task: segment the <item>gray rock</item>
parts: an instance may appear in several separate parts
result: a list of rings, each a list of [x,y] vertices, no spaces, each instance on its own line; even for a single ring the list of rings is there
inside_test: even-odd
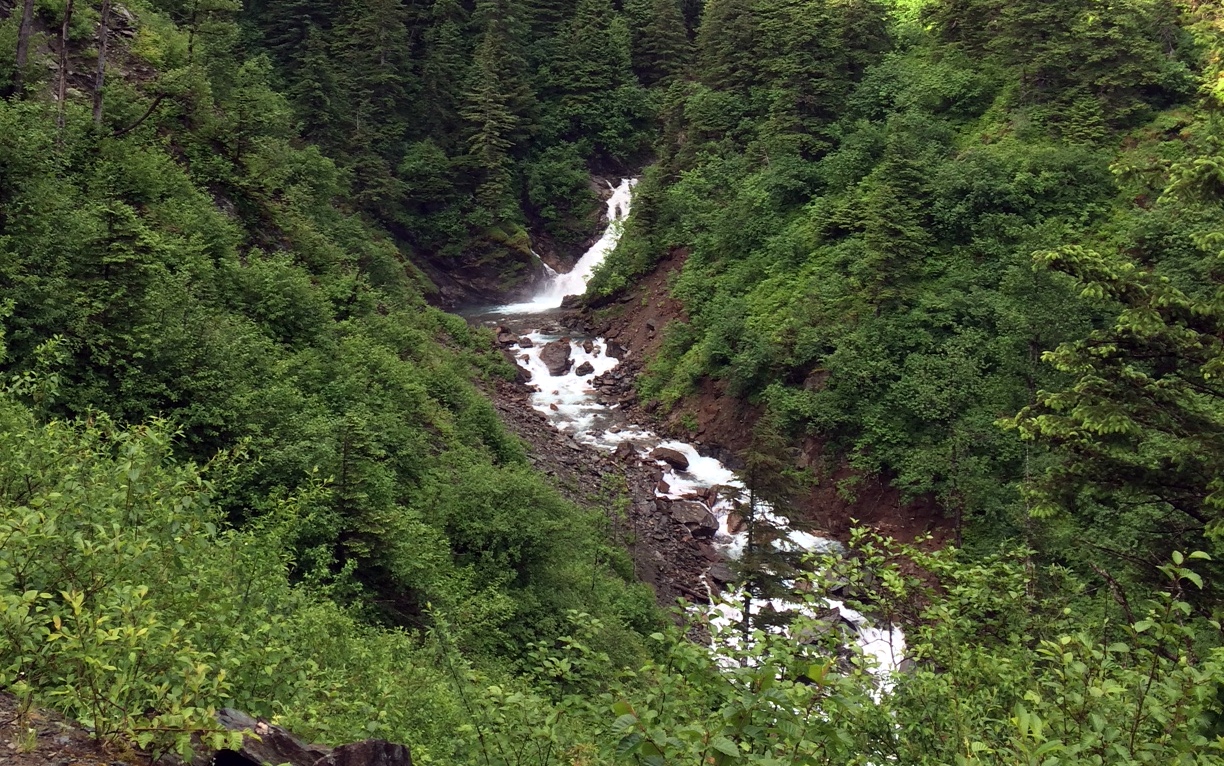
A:
[[[336,747],[331,753],[317,761],[315,766],[412,766],[411,754],[407,746],[392,743],[379,739],[373,739]]]
[[[711,511],[703,503],[692,501],[673,501],[668,508],[668,512],[674,520],[685,525],[695,537],[713,537],[719,528],[717,519]]]
[[[293,766],[311,766],[330,753],[328,748],[304,743],[285,729],[237,710],[225,708],[217,712],[217,720],[226,730],[252,733],[257,736],[245,736],[241,747],[234,751],[223,751],[230,755],[225,760],[230,763],[243,761],[258,766],[266,763],[275,764],[289,764]],[[196,761],[200,765],[212,762],[211,756],[200,764],[201,756],[197,756]]]
[[[715,582],[724,585],[734,582],[736,578],[734,573],[728,565],[724,563],[716,563],[709,568],[706,573],[709,578]]]
[[[616,447],[614,455],[617,459],[623,461],[636,458],[637,454],[636,450],[630,442],[621,442]]]

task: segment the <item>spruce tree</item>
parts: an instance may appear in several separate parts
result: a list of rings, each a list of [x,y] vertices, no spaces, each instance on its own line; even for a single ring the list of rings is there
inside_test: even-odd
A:
[[[651,86],[665,82],[682,74],[689,65],[692,51],[681,12],[676,0],[628,0],[625,5],[625,13],[630,23],[633,69],[642,85]]]
[[[732,91],[746,96],[751,88],[762,83],[762,37],[756,0],[711,0],[705,7],[696,39],[698,76],[702,82],[711,88]]]

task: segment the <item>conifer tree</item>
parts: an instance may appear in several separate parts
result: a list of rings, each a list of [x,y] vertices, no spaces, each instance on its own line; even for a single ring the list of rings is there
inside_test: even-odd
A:
[[[746,497],[737,495],[732,500],[741,522],[746,543],[736,565],[744,590],[742,609],[744,631],[750,631],[771,622],[769,613],[752,616],[752,602],[787,597],[788,591],[784,581],[794,578],[801,569],[804,553],[787,538],[790,530],[805,531],[808,526],[793,509],[804,486],[794,467],[795,450],[773,421],[765,418],[754,428],[751,443],[743,454],[744,466],[738,476],[748,488]]]
[[[692,51],[681,12],[676,0],[629,0],[625,5],[625,11],[630,23],[633,69],[642,85],[653,86],[680,75],[688,67]]]
[[[480,175],[476,188],[477,203],[487,214],[486,224],[512,217],[513,201],[513,181],[511,171],[510,152],[515,144],[514,138],[521,130],[522,119],[515,111],[515,95],[503,76],[500,64],[506,57],[498,35],[487,31],[477,52],[461,115],[467,123],[469,154]]]
[[[751,87],[761,84],[761,66],[764,58],[760,55],[762,40],[759,17],[756,0],[710,0],[705,7],[696,39],[698,72],[701,82],[712,88],[733,91],[746,96]]]
[[[419,65],[421,97],[420,106],[426,134],[441,146],[455,148],[454,138],[459,126],[459,102],[462,95],[461,88],[472,60],[472,45],[468,39],[469,17],[462,4],[455,0],[435,0],[429,12],[428,25],[423,34],[423,54]]]

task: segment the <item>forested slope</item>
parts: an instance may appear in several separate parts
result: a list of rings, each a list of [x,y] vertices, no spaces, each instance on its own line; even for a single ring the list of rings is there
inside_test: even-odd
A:
[[[949,517],[969,525],[965,544],[989,548],[1006,539],[1025,539],[1056,559],[1152,576],[1172,549],[1206,547],[1217,526],[1222,413],[1217,373],[1221,303],[1219,147],[1220,10],[1217,3],[1069,2],[792,3],[767,0],[710,0],[701,19],[693,78],[670,88],[663,109],[664,131],[625,240],[593,285],[599,295],[616,294],[672,250],[688,254],[672,288],[690,321],[673,323],[641,393],[683,413],[698,381],[711,376],[725,381],[732,395],[765,407],[764,422],[796,439],[814,437],[827,446],[826,482],[846,460],[862,478],[880,475],[913,498],[933,498]]]
[[[129,4],[34,0],[0,6],[0,286],[4,333],[0,392],[0,691],[66,711],[104,739],[158,753],[215,730],[214,709],[233,704],[329,743],[373,734],[409,743],[417,763],[525,764],[698,763],[1220,763],[1223,670],[1214,573],[1220,494],[1220,17],[1217,3],[790,0],[479,2],[143,0]],[[783,437],[819,436],[854,465],[967,518],[966,551],[902,549],[864,533],[800,589],[818,617],[831,590],[878,623],[905,623],[912,668],[883,684],[837,623],[810,619],[790,637],[733,635],[718,656],[664,619],[606,532],[618,502],[588,510],[562,500],[503,427],[476,382],[512,373],[482,332],[429,306],[444,275],[505,293],[535,268],[528,234],[565,250],[594,230],[591,173],[625,170],[650,161],[625,238],[595,287],[603,297],[624,289],[672,249],[690,252],[673,288],[692,321],[674,327],[642,393],[677,407],[702,376],[724,377]]]

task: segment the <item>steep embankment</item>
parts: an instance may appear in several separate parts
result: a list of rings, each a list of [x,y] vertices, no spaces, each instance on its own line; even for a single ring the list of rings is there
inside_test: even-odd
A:
[[[668,323],[688,321],[681,301],[672,296],[671,286],[689,254],[686,249],[674,249],[644,276],[610,302],[603,301],[584,311],[581,321],[630,352],[615,373],[596,381],[604,395],[625,407],[633,418],[652,423],[660,433],[687,441],[734,468],[742,466],[741,454],[750,447],[754,428],[764,413],[764,408],[732,393],[726,381],[704,376],[695,384],[695,390],[669,411],[661,409],[657,400],[639,400],[636,383],[663,348]],[[932,498],[907,499],[883,477],[854,471],[843,458],[830,455],[825,441],[811,436],[799,443],[794,462],[814,479],[813,484],[792,501],[800,516],[812,526],[834,537],[845,538],[853,524],[864,524],[896,539],[909,541],[930,534],[934,546],[943,545],[955,536],[954,522],[947,518]],[[853,482],[853,492],[843,492],[840,488]]]

